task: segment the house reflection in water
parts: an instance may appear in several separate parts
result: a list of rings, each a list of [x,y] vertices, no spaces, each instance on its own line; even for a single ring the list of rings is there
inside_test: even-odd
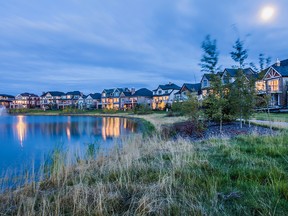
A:
[[[27,131],[27,126],[24,120],[24,116],[17,116],[17,120],[16,129],[17,136],[20,142],[21,147],[23,147],[23,142],[25,139]]]
[[[134,132],[136,126],[134,122],[125,118],[111,117],[102,118],[102,136],[103,140],[106,140],[108,138],[116,138],[120,136],[122,134],[128,129],[130,132]]]
[[[69,141],[70,141],[71,137],[71,118],[72,117],[68,116],[66,130],[66,134]]]

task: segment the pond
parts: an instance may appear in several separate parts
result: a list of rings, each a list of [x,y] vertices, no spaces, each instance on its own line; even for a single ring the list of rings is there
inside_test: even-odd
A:
[[[139,131],[139,124],[136,120],[124,118],[112,117],[75,116],[0,116],[0,175],[7,173],[7,170],[16,170],[26,168],[31,168],[32,165],[36,167],[43,161],[43,158],[51,153],[54,149],[59,147],[68,149],[81,150],[85,151],[87,144],[96,143],[98,148],[108,151],[120,143],[121,137],[140,132]]]

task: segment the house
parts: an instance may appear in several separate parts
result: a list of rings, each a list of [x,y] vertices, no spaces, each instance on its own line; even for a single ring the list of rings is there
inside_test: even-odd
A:
[[[152,104],[153,92],[149,90],[146,88],[142,88],[136,91],[135,90],[133,87],[130,92],[122,92],[121,95],[120,100],[121,98],[121,106],[124,110],[128,109],[132,109],[138,104],[146,105],[150,107],[151,107]]]
[[[125,92],[125,94],[129,94],[127,93],[132,92],[127,88],[116,88],[112,89],[104,89],[101,94],[101,96],[102,108],[107,109],[123,109],[124,103],[123,105],[120,101],[120,98],[122,93]]]
[[[99,93],[92,94],[92,93],[87,96],[83,95],[79,98],[77,104],[79,109],[101,109],[102,104],[101,103],[101,94]]]
[[[184,101],[188,99],[188,95],[190,94],[195,96],[199,99],[200,96],[202,92],[201,89],[201,83],[189,84],[191,83],[184,83],[179,91],[175,93],[175,101]]]
[[[27,93],[22,93],[17,95],[10,105],[10,108],[14,109],[21,108],[29,108],[27,109],[33,108],[40,107],[40,97],[38,95],[31,93],[29,93],[25,92]]]
[[[54,109],[59,108],[58,105],[64,98],[65,100],[66,94],[64,92],[56,91],[47,91],[49,92],[44,92],[40,97],[40,107],[43,109]]]
[[[171,106],[174,100],[175,95],[174,94],[181,89],[179,86],[175,84],[170,82],[170,83],[163,85],[159,85],[157,89],[153,90],[153,96],[152,109],[157,109],[164,110],[166,106]]]
[[[277,60],[275,64],[271,65],[270,67],[265,70],[266,72],[262,80],[257,83],[258,85],[258,90],[257,87],[255,88],[259,91],[266,92],[270,97],[270,107],[277,108],[283,107],[287,107],[288,103],[287,99],[288,83],[288,59],[281,61]]]
[[[237,73],[242,69],[229,68],[225,68],[223,72],[218,74],[220,75],[223,84],[233,83],[236,79],[237,77]],[[256,79],[258,75],[258,73],[252,69],[251,68],[247,68],[242,70],[243,73],[248,80],[252,79]]]
[[[203,74],[203,75],[200,82],[201,84],[201,88],[202,94],[201,98],[207,96],[209,92],[210,86],[211,88],[211,83],[213,75],[214,74],[208,74],[207,73]]]
[[[70,91],[72,92],[68,92],[65,94],[61,95],[61,99],[60,99],[58,104],[57,104],[59,109],[64,109],[66,107],[77,107],[77,103],[79,98],[84,95],[83,94],[83,93],[79,91]]]
[[[14,96],[5,94],[0,94],[0,107],[3,106],[7,108],[11,107],[10,106],[10,105],[15,98]]]

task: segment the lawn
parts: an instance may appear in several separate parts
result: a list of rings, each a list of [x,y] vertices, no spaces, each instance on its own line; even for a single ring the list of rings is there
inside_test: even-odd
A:
[[[288,122],[288,113],[269,113],[271,114],[263,113],[255,113],[254,116],[255,119],[260,120],[272,121],[279,122]]]

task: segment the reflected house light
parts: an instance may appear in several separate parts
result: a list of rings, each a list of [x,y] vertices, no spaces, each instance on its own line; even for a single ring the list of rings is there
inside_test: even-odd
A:
[[[25,138],[26,134],[26,130],[27,126],[25,122],[23,121],[24,117],[25,116],[17,116],[18,123],[17,121],[16,127],[18,138],[20,142],[21,147],[23,147],[23,142]]]
[[[72,117],[68,116],[68,120],[66,130],[66,134],[69,141],[70,141],[71,137],[71,118]]]
[[[107,138],[108,137],[119,137],[120,135],[120,118],[103,118],[102,121],[102,137],[105,141]]]

